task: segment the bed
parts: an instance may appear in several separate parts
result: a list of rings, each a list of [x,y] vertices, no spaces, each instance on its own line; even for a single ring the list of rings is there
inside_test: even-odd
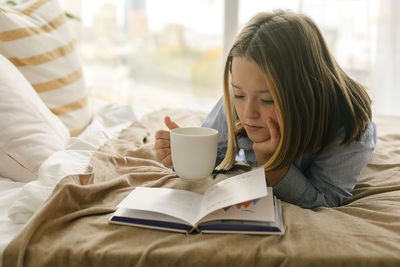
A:
[[[173,116],[182,126],[199,125],[206,114],[189,110],[160,110],[137,116],[131,107],[119,104],[104,106],[91,124],[79,137],[72,138],[67,149],[57,152],[43,163],[38,180],[26,183],[17,183],[5,178],[0,179],[2,193],[1,242],[3,266],[194,266],[198,265],[227,266],[400,266],[400,118],[393,116],[374,116],[378,131],[377,146],[370,163],[364,170],[353,192],[353,197],[339,208],[320,208],[308,210],[283,202],[283,217],[286,233],[282,236],[256,236],[236,234],[208,234],[188,235],[156,230],[108,224],[108,219],[120,201],[136,186],[166,187],[187,189],[200,192],[213,183],[246,169],[239,168],[227,174],[221,174],[214,180],[191,183],[180,180],[173,171],[155,160],[153,147],[155,130],[163,127],[162,119],[166,114]]]
[[[200,193],[213,184],[229,177],[250,170],[246,165],[239,165],[232,171],[198,182],[188,182],[178,178],[174,171],[154,159],[154,133],[163,127],[163,116],[170,115],[180,126],[199,126],[205,117],[205,113],[193,110],[167,109],[143,112],[131,106],[118,103],[103,103],[91,98],[83,81],[82,68],[78,61],[78,55],[65,21],[65,17],[56,0],[25,0],[15,6],[0,6],[0,216],[0,263],[5,266],[296,266],[400,266],[400,116],[373,115],[378,131],[378,142],[370,163],[363,171],[350,199],[342,207],[306,209],[282,201],[282,211],[285,234],[280,236],[266,236],[235,234],[198,234],[188,235],[157,230],[110,224],[108,220],[121,200],[137,186],[164,187],[192,190]]]

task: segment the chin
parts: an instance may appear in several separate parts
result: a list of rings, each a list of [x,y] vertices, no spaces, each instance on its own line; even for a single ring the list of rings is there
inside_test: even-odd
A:
[[[249,139],[253,142],[256,143],[263,142],[269,139],[270,139],[270,137],[263,135],[262,136],[253,134],[250,135],[248,134]]]

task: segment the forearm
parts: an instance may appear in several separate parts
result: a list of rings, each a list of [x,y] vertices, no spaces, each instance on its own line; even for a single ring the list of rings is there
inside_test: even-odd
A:
[[[313,208],[322,206],[331,207],[340,205],[342,200],[348,196],[340,187],[340,185],[332,185],[321,180],[317,181],[314,178],[312,183],[294,164],[291,164],[286,174],[273,188],[275,194],[282,200],[299,206],[305,208]]]

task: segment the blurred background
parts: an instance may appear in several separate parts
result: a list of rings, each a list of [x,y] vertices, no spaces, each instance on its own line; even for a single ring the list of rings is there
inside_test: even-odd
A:
[[[208,112],[222,94],[222,72],[224,57],[236,34],[252,16],[259,12],[279,8],[302,12],[310,16],[318,24],[332,52],[343,69],[352,77],[366,86],[374,102],[373,107],[374,113],[400,115],[400,1],[396,0],[200,0],[193,1],[173,0],[60,0],[64,9],[80,19],[71,19],[70,23],[76,36],[87,82],[91,89],[92,96],[110,102],[118,101],[131,104],[139,109],[152,110],[166,107],[187,108]]]

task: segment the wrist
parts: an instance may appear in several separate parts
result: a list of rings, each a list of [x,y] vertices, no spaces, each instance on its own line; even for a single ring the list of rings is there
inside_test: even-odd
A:
[[[276,185],[284,178],[287,173],[289,169],[290,165],[288,165],[280,169],[272,171],[265,171],[265,176],[267,180],[269,186],[274,186]]]
[[[262,166],[266,164],[272,155],[273,154],[266,154],[262,155],[258,154],[255,153],[256,161],[257,159],[258,166]]]

